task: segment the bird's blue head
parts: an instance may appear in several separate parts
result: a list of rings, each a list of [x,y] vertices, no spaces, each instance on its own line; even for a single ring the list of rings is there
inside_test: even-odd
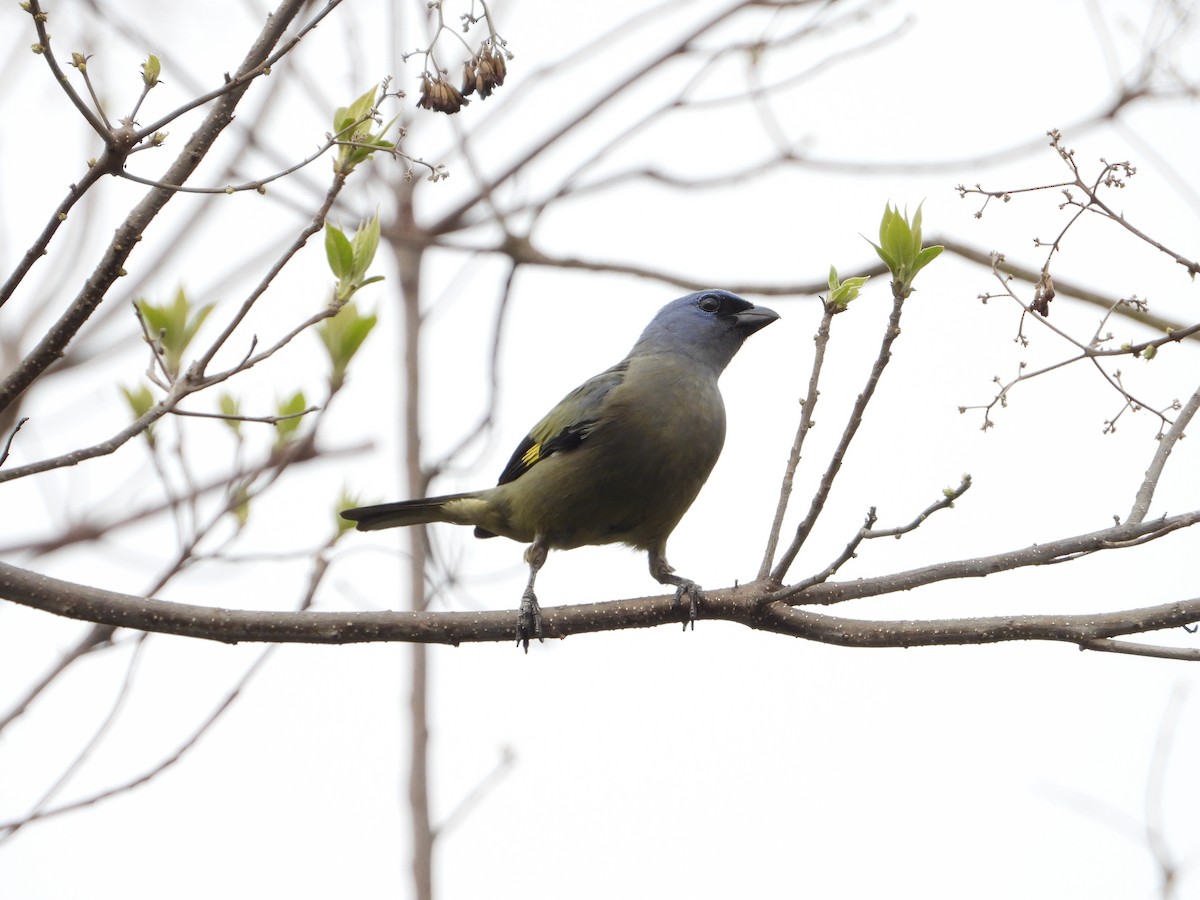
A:
[[[712,289],[693,293],[673,301],[662,308],[642,333],[631,354],[646,353],[679,352],[712,365],[719,372],[725,368],[749,336],[777,319],[779,315],[769,308],[755,306],[748,301],[728,291]]]

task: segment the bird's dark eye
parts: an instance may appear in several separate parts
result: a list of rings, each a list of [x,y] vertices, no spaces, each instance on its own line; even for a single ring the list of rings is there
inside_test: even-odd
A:
[[[715,312],[719,309],[720,303],[718,298],[712,295],[705,295],[698,302],[699,308],[706,312]]]

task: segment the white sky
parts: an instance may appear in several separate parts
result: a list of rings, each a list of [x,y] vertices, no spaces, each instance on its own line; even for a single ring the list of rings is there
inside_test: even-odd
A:
[[[1200,749],[1200,675],[1184,663],[1080,653],[1065,644],[859,651],[800,642],[706,620],[684,636],[675,627],[579,637],[518,652],[508,645],[430,649],[434,816],[445,818],[511,747],[516,767],[438,843],[439,896],[946,897],[1155,897],[1157,874],[1143,836],[1155,738],[1173,696],[1182,698],[1156,822],[1187,869],[1178,896],[1200,896],[1196,782],[1185,762]],[[1124,66],[1137,59],[1125,3],[946,1],[884,5],[875,19],[825,40],[799,43],[778,71],[799,71],[909,21],[886,47],[829,67],[773,108],[781,128],[823,160],[946,163],[926,171],[849,174],[797,169],[706,196],[683,196],[641,184],[571,204],[540,221],[533,238],[548,253],[641,263],[726,284],[820,280],[833,262],[845,276],[874,260],[867,245],[885,201],[924,206],[926,229],[1039,266],[1031,237],[1052,238],[1064,221],[1050,193],[992,205],[980,221],[953,189],[960,181],[1010,189],[1061,180],[1066,172],[1047,147],[996,166],[955,162],[1064,128],[1100,108],[1113,83],[1089,11],[1096,6]],[[410,896],[405,802],[407,647],[361,647],[281,647],[231,710],[183,762],[150,785],[83,812],[28,827],[0,848],[0,897]],[[1092,371],[1076,368],[1018,387],[990,433],[956,407],[990,400],[993,378],[1062,358],[1063,344],[1035,326],[1031,348],[1017,347],[1015,305],[977,302],[992,277],[946,255],[920,277],[891,366],[821,522],[792,574],[820,570],[845,544],[872,504],[884,526],[906,522],[969,471],[977,484],[963,500],[902,540],[871,542],[839,580],[994,552],[1101,527],[1126,511],[1155,446],[1152,416],[1125,414],[1115,436],[1100,431],[1121,404]],[[669,546],[677,570],[712,588],[755,574],[807,376],[819,305],[808,297],[765,300],[783,319],[751,340],[722,380],[730,421],[724,457]],[[528,426],[574,384],[621,358],[655,310],[682,291],[625,277],[529,269],[518,276],[502,359],[499,418],[493,438],[437,490],[488,485]],[[328,446],[374,443],[375,451],[310,467],[254,509],[244,549],[269,554],[314,547],[325,534],[342,483],[375,500],[399,496],[394,271],[363,296],[382,319],[324,426]],[[854,603],[833,613],[884,618],[1102,611],[1194,596],[1191,533],[1058,567]],[[135,688],[110,737],[62,795],[67,800],[134,776],[167,754],[220,700],[261,649],[152,637]],[[87,157],[96,153],[36,56],[18,54],[0,101],[0,268],[8,272]],[[452,445],[485,402],[486,350],[499,266],[448,253],[430,262],[426,442],[431,458]],[[1121,208],[1165,243],[1196,258],[1197,210],[1169,167],[1195,192],[1196,108],[1158,103],[1135,109],[1123,123],[1065,137],[1087,172],[1103,157],[1138,163]],[[22,814],[107,713],[129,661],[129,645],[78,665],[0,740],[0,820]],[[254,127],[289,161],[310,152],[329,127],[329,111],[390,70],[383,4],[347,4],[303,46],[307,101],[289,92]],[[265,200],[250,193],[222,201],[203,242],[139,288],[157,299],[181,284],[230,309],[315,205],[304,186],[282,185]],[[135,383],[146,366],[131,317],[115,311],[99,336],[130,346],[95,373],[33,396],[10,466],[105,437],[127,421],[115,385]],[[131,446],[115,458],[1,487],[0,545],[54,531],[66,517],[155,495],[144,448]],[[241,3],[209,3],[201,14],[149,5],[135,13],[155,37],[167,84],[145,121],[187,94],[184,70],[207,87],[235,66],[257,25]],[[1113,295],[1149,297],[1158,313],[1194,321],[1196,287],[1168,260],[1098,222],[1071,234],[1055,272]],[[657,126],[592,174],[648,165],[690,175],[741,167],[772,152],[768,137],[752,116],[721,113]],[[631,14],[637,3],[501,6],[501,29],[515,54],[507,85],[458,117],[466,129],[498,110],[532,72]],[[796,490],[801,509],[864,379],[890,301],[880,278],[836,325],[821,401]],[[694,10],[684,5],[675,19],[645,25],[639,42],[614,41],[604,65],[542,82],[505,126],[484,131],[475,153],[498,169],[571,103],[609,83]],[[158,523],[31,564],[63,578],[141,592],[170,556],[170,529]],[[659,594],[641,556],[610,546],[554,554],[538,579],[543,605]],[[322,610],[404,606],[400,533],[346,538],[318,598]],[[308,575],[304,560],[204,565],[172,585],[163,597],[249,608],[291,608]],[[520,547],[444,527],[434,537],[463,573],[448,608],[514,608],[524,579]],[[0,604],[0,685],[13,697],[86,627]],[[51,28],[61,55],[81,46],[118,109],[133,96],[144,46],[121,43],[57,3]],[[248,327],[266,337],[325,302],[328,282],[319,240],[278,281]],[[520,180],[516,195],[534,196],[590,155],[598,141],[669,95],[659,78]],[[300,384],[317,397],[323,375],[315,340],[305,339],[239,384],[246,411],[264,412]],[[1194,390],[1195,350],[1169,347],[1152,363],[1124,363],[1126,385],[1163,405]],[[90,222],[41,270],[91,262],[140,188],[107,180]],[[1185,441],[1163,481],[1155,514],[1200,506],[1196,450]],[[231,449],[220,426],[187,422],[188,456],[211,472]],[[450,160],[452,177],[421,194],[430,219],[473,186],[462,160]],[[62,308],[72,291],[34,281],[3,312]],[[423,123],[411,131],[408,152],[443,160],[447,122]],[[167,240],[187,205],[181,197],[131,260],[130,277]],[[1099,314],[1060,298],[1053,323],[1089,335]],[[363,183],[338,211],[344,224],[387,201]],[[0,12],[4,46],[34,41],[15,3]],[[706,91],[731,94],[743,85],[733,64]],[[1198,58],[1194,33],[1173,54],[1181,65]],[[173,126],[169,147],[181,147],[192,124]],[[153,175],[163,163],[142,154],[135,170]],[[322,161],[304,176],[319,185],[329,171]],[[244,175],[279,167],[254,157]],[[411,88],[420,65],[396,73]],[[299,198],[303,214],[273,202]]]

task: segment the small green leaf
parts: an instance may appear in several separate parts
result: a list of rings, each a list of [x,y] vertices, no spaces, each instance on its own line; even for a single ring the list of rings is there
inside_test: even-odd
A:
[[[337,107],[333,118],[334,132],[336,136],[342,139],[352,139],[352,134],[342,134],[362,120],[367,119],[374,106],[377,86],[372,86],[347,107]],[[369,129],[364,122],[357,130],[365,129],[369,134]]]
[[[137,388],[132,390],[128,388],[122,387],[122,391],[135,419],[139,419],[153,407],[155,402],[153,395],[145,385],[141,385]]]
[[[298,391],[290,397],[277,403],[276,416],[287,416],[275,422],[275,427],[277,431],[276,444],[280,448],[293,437],[299,428],[303,418],[300,414],[308,407],[302,391]]]
[[[374,86],[347,107],[339,107],[334,113],[334,138],[342,143],[338,148],[338,153],[334,163],[335,172],[346,176],[360,163],[368,159],[377,149],[391,150],[395,145],[383,138],[397,120],[396,117],[374,132],[377,103],[382,102],[384,94],[377,96],[378,86]]]
[[[899,264],[898,260],[890,253],[881,246],[873,244],[877,254],[889,269],[890,271],[895,272]]]
[[[144,320],[149,338],[157,350],[167,372],[173,378],[178,376],[186,350],[214,307],[211,303],[194,309],[184,290],[181,286],[171,303],[156,306],[143,299],[135,300],[135,306]]]
[[[912,270],[913,277],[930,262],[942,253],[944,247],[940,245],[924,248],[917,255]]]
[[[921,251],[921,234],[922,208],[923,204],[921,204],[914,215],[911,226],[911,255],[915,256]]]
[[[351,105],[348,110],[348,117],[353,121],[357,121],[369,118],[375,105],[375,101],[377,86],[373,85],[357,98]]]
[[[355,120],[349,114],[349,109],[346,107],[338,107],[335,111],[333,118],[333,132],[336,136],[340,136],[352,126]]]
[[[333,390],[339,389],[344,382],[347,369],[350,362],[377,323],[377,317],[373,314],[364,315],[359,313],[353,301],[347,302],[337,314],[323,321],[317,328],[317,332],[325,348],[330,360],[330,385]]]
[[[868,281],[870,276],[857,276],[848,278],[844,281],[839,281],[835,267],[831,266],[829,276],[829,294],[824,301],[827,309],[835,313],[843,311],[847,308],[848,304],[858,297],[862,286]]]
[[[349,277],[354,269],[354,253],[351,242],[342,231],[326,221],[326,239],[325,243],[328,262],[333,273],[340,281]]]
[[[379,220],[377,215],[358,227],[352,238],[348,239],[342,231],[326,222],[326,249],[331,269],[338,279],[334,292],[334,304],[345,303],[361,288],[381,279],[377,277],[363,279],[376,254],[380,236]]]
[[[942,252],[941,245],[922,249],[922,207],[918,208],[910,221],[905,213],[887,203],[880,223],[878,244],[870,242],[892,274],[894,290],[906,296],[911,292],[913,280],[918,272]]]
[[[335,504],[333,515],[335,526],[335,541],[347,532],[355,528],[355,523],[340,516],[340,511],[363,505],[359,495],[351,492],[344,485]]]
[[[240,419],[240,402],[231,394],[224,392],[219,395],[218,402],[219,410],[223,415],[228,417],[222,421],[232,430],[235,435],[240,437],[242,423]]]
[[[374,259],[380,239],[380,225],[378,213],[357,229],[351,242],[353,250],[353,256],[352,279],[357,284],[361,284],[362,280]]]
[[[139,419],[152,409],[156,402],[152,393],[144,384],[135,389],[121,387],[122,393],[133,414],[135,420]],[[154,425],[150,425],[143,433],[151,447],[155,445]]]
[[[239,529],[247,524],[250,512],[250,495],[245,485],[238,485],[232,492],[227,501],[227,510],[233,514]]]
[[[141,66],[143,80],[146,88],[152,88],[159,83],[159,76],[161,72],[161,63],[157,56],[150,54],[145,62]]]

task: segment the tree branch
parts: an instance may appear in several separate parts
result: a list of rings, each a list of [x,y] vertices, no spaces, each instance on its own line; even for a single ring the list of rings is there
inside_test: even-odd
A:
[[[793,587],[784,587],[768,595],[767,600],[786,600],[805,605],[827,605],[903,591],[947,580],[982,577],[1020,568],[1066,562],[1095,552],[1133,546],[1160,538],[1174,531],[1200,523],[1200,509],[1175,516],[1164,516],[1149,522],[1125,524],[993,555],[938,563],[919,568],[881,576],[844,582],[829,582],[805,589],[802,594]]]
[[[397,611],[367,612],[273,612],[200,606],[133,596],[59,580],[0,562],[0,597],[58,615],[115,626],[230,643],[257,642],[340,644],[385,641],[451,644],[512,641],[515,611],[465,612]],[[893,621],[857,620],[794,608],[787,590],[770,592],[768,582],[757,581],[734,588],[707,592],[698,617],[738,622],[752,628],[845,646],[882,647],[987,643],[1015,640],[1048,640],[1084,644],[1101,639],[1200,622],[1200,598],[1136,609],[1071,616],[1041,615]],[[805,604],[827,604],[903,590],[952,578],[980,577],[1016,568],[1062,561],[1100,550],[1134,546],[1200,522],[1200,511],[1137,525],[1125,525],[994,556],[944,563],[879,578],[814,584],[799,595]],[[544,631],[550,637],[683,623],[690,612],[671,595],[543,609]]]
[[[772,570],[771,577],[777,584],[782,582],[824,508],[833,484],[855,435],[862,422],[866,408],[874,394],[884,370],[891,358],[891,347],[900,333],[899,324],[906,296],[899,288],[897,283],[893,282],[893,306],[879,350],[863,390],[858,394],[840,440],[816,489],[805,517],[797,528],[795,535]]]

